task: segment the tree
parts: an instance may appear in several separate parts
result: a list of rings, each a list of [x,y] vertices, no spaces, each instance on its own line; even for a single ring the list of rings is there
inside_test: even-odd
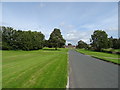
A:
[[[12,37],[14,33],[14,32],[13,28],[9,27],[6,27],[2,26],[1,31],[2,29],[1,33],[2,31],[2,49],[9,50],[13,49],[12,48],[12,46],[11,46],[13,42],[12,43],[13,37]]]
[[[55,28],[53,32],[51,33],[48,43],[49,41],[49,46],[54,47],[57,51],[58,46],[60,48],[64,46],[66,41],[65,42],[65,38],[64,40],[61,34],[60,29]]]
[[[48,47],[49,43],[48,40],[44,40],[43,45],[44,47]]]
[[[85,42],[81,40],[79,41],[78,42],[77,48],[83,48],[87,49],[88,47],[87,43],[85,43]]]
[[[113,47],[112,48],[116,49],[120,49],[120,37],[119,39],[115,38],[114,37],[112,41],[113,43]]]
[[[2,27],[1,31],[2,33],[2,49],[7,50],[11,50],[9,49],[16,50],[35,50],[43,48],[44,36],[41,32],[33,32],[29,30],[30,31],[26,31],[18,30],[19,31],[12,29],[14,28],[8,27]]]
[[[0,50],[2,50],[2,27],[0,25]]]
[[[101,51],[102,48],[107,48],[108,46],[108,40],[107,36],[108,36],[105,31],[100,30],[96,30],[97,31],[94,31],[93,35],[91,35],[92,40],[91,38],[92,42],[92,47],[95,49],[93,50],[100,51]]]
[[[72,46],[72,44],[70,43],[68,43],[68,46]]]
[[[112,35],[109,39],[108,37],[108,48],[112,48],[113,46],[113,38]]]

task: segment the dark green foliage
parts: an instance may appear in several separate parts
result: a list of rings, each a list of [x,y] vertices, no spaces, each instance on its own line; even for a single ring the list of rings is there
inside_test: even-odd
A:
[[[109,39],[108,37],[108,48],[112,48],[113,46],[113,38],[112,35]]]
[[[0,51],[2,48],[2,27],[0,25]]]
[[[44,47],[48,47],[49,42],[47,41],[49,40],[44,40],[43,45]]]
[[[116,38],[112,39],[113,46],[111,47],[115,49],[120,49],[120,37],[119,39]]]
[[[13,37],[15,29],[14,31],[13,28],[9,27],[1,27],[2,37],[2,49],[7,50],[11,50],[12,48],[12,46],[11,46],[13,42]]]
[[[70,43],[68,43],[68,46],[72,46],[72,44]]]
[[[100,30],[96,30],[96,32],[95,30],[92,36],[91,34],[92,41],[91,39],[92,45],[92,47],[95,49],[93,50],[100,51],[101,51],[102,48],[107,48],[108,46],[108,40],[107,36],[108,36],[105,31]]]
[[[66,41],[64,40],[61,34],[60,29],[56,29],[56,27],[53,32],[52,32],[48,41],[49,43],[48,47],[54,47],[56,49],[59,47],[60,48],[64,46]]]
[[[2,30],[2,49],[5,50],[34,50],[41,49],[43,46],[44,39],[44,35],[40,32],[25,31],[17,30],[19,31],[12,29],[14,28],[8,27],[2,27],[1,32]]]
[[[120,49],[120,37],[119,39],[117,38],[113,38],[112,35],[109,39],[108,37],[108,48],[119,49]]]
[[[83,42],[85,41],[80,40],[78,43],[77,48],[83,48],[87,49],[88,47],[87,43]]]

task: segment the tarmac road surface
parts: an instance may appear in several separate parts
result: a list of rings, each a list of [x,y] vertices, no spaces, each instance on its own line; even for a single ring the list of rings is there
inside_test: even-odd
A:
[[[69,50],[69,88],[118,88],[118,67],[120,66],[111,63],[96,59],[92,57],[85,55],[82,54],[77,52],[74,50]]]

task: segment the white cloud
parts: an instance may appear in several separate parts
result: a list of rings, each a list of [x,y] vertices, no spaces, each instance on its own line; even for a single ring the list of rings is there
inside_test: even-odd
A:
[[[86,31],[88,32],[76,30],[70,30],[72,31],[68,31],[68,33],[64,35],[64,36],[68,43],[69,42],[70,42],[74,45],[76,45],[79,40],[82,40],[86,42],[86,43],[90,43],[89,40],[90,42],[89,38],[90,40],[91,31]]]
[[[66,38],[67,42],[70,42],[75,45],[75,43],[76,45],[78,41],[81,40],[85,41],[86,43],[90,43],[90,39],[92,34],[93,34],[94,30],[105,30],[108,35],[108,37],[116,35],[118,32],[117,16],[115,15],[111,16],[110,16],[103,20],[97,21],[95,22],[97,23],[85,24],[80,26],[80,28],[76,27],[73,25],[66,24],[65,22],[61,23],[61,27],[63,27],[64,31],[63,29],[64,35],[63,33],[65,40]]]
[[[72,43],[70,41],[66,41],[66,45],[68,45],[68,43]]]
[[[87,43],[90,43],[90,39],[91,35],[93,32],[93,30],[90,30],[90,29],[86,31],[78,29],[78,27],[74,26],[75,25],[64,23],[66,22],[61,22],[59,26],[59,28],[61,28],[63,36],[65,39],[66,40],[66,44],[71,43],[74,45],[77,45],[77,42],[80,40],[82,40]]]
[[[85,24],[82,24],[82,23],[78,26],[80,27],[73,26],[75,25],[69,25],[68,23],[68,25],[64,23],[62,26],[65,28],[63,29],[70,30],[65,34],[64,35],[65,39],[68,41],[72,42],[72,44],[77,44],[78,41],[81,40],[85,41],[86,43],[90,43],[90,39],[92,34],[93,34],[94,30],[105,30],[108,35],[108,37],[112,36],[115,37],[119,35],[117,35],[118,33],[118,17],[117,15],[119,14],[114,14],[116,12],[113,10],[110,11],[113,13],[113,15],[105,14],[105,15],[103,19],[98,19],[94,20],[94,22],[89,23],[89,22]],[[82,20],[85,19],[85,16],[82,17],[80,21],[84,21]],[[86,15],[87,18],[89,15]],[[70,26],[72,27],[69,27]]]

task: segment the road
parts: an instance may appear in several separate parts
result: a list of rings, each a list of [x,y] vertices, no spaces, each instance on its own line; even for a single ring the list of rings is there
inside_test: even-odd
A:
[[[116,65],[111,63],[96,59],[92,57],[85,55],[79,53],[73,50],[70,50],[69,53],[69,70],[70,68],[69,73],[69,88],[118,88],[118,65]]]

